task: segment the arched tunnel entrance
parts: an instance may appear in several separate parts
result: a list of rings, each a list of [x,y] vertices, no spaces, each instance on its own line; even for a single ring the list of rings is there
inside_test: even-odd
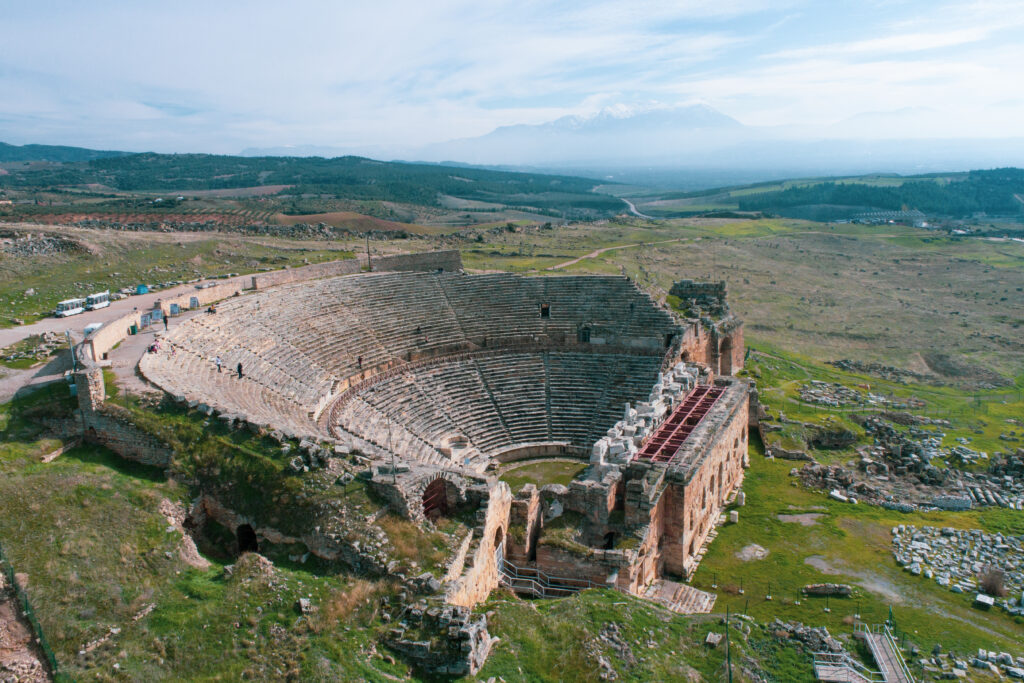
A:
[[[446,481],[442,478],[437,478],[430,483],[425,489],[422,496],[423,510],[424,516],[429,520],[433,521],[440,517],[448,516],[449,511]]]
[[[250,552],[259,552],[259,546],[256,534],[252,526],[248,524],[243,524],[238,527],[236,531],[239,553]]]

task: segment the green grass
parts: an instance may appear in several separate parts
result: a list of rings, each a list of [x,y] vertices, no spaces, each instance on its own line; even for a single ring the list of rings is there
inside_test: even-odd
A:
[[[847,620],[858,610],[867,623],[882,623],[892,605],[899,629],[926,652],[936,643],[965,656],[980,647],[991,649],[1018,647],[1024,634],[1024,626],[1000,612],[981,613],[971,607],[972,595],[954,594],[929,580],[906,573],[894,561],[890,545],[892,526],[906,524],[995,529],[1013,529],[1018,521],[1011,514],[987,512],[903,514],[868,505],[850,505],[831,500],[824,493],[800,488],[788,474],[794,463],[767,460],[756,454],[743,486],[748,504],[740,509],[740,524],[723,526],[700,566],[692,585],[708,591],[717,581],[719,597],[715,610],[727,608],[747,613],[761,620],[779,618],[826,626],[834,633],[852,630]],[[830,599],[831,614],[824,613],[825,598],[803,598],[800,605],[794,604],[801,586],[817,582],[845,582],[857,587],[853,599]],[[781,521],[776,515],[812,512],[822,515],[812,527]],[[741,561],[735,553],[752,542],[770,551],[763,560]],[[828,574],[806,562],[812,556],[832,569]],[[766,601],[769,589],[774,600]],[[741,585],[746,594],[736,594]]]
[[[100,231],[81,231],[67,235],[88,245],[76,251],[17,258],[0,254],[0,299],[5,313],[0,317],[0,326],[11,327],[15,317],[29,323],[51,315],[58,301],[108,289],[113,291],[143,283],[150,284],[226,274],[252,272],[262,267],[279,268],[354,256],[353,252],[331,247],[300,245],[281,241],[275,246],[263,241],[223,235],[200,237],[190,234],[178,236],[159,233],[107,233]],[[29,288],[36,290],[33,296],[24,295]]]
[[[602,671],[597,657],[605,656],[623,681],[726,680],[725,644],[713,650],[702,644],[709,630],[724,633],[724,625],[715,617],[684,617],[672,614],[635,598],[611,590],[590,590],[562,600],[521,600],[499,590],[478,609],[492,612],[489,631],[500,638],[487,663],[476,677],[480,680],[498,677],[507,681],[599,681]],[[750,681],[740,662],[756,667],[760,675],[771,681],[800,683],[814,680],[809,656],[789,647],[783,647],[761,628],[734,619],[731,631],[733,680]],[[635,661],[631,664],[599,637],[601,629],[608,624],[616,625],[623,641],[628,644]]]
[[[502,472],[500,479],[506,482],[515,493],[528,483],[533,483],[539,488],[546,484],[559,484],[566,485],[580,474],[587,466],[587,462],[557,461],[549,461],[531,462],[516,466],[509,466]]]
[[[1017,378],[1013,387],[976,391],[969,391],[953,386],[938,386],[931,384],[893,382],[869,375],[846,372],[806,357],[758,342],[758,349],[748,360],[745,374],[755,379],[760,389],[760,398],[776,419],[781,411],[791,420],[836,428],[845,428],[862,435],[861,444],[869,444],[872,440],[863,438],[863,430],[849,418],[856,413],[864,414],[882,409],[863,406],[835,408],[811,405],[799,400],[799,387],[814,380],[843,384],[849,387],[869,386],[871,392],[899,399],[917,398],[925,402],[925,408],[902,411],[928,417],[947,420],[952,424],[934,429],[944,433],[943,446],[957,445],[956,438],[969,438],[968,448],[989,453],[1012,451],[1017,446],[998,437],[1012,430],[1020,433],[1020,426],[1006,421],[1024,416],[1024,396],[1019,387],[1024,384],[1024,376]],[[800,425],[785,424],[781,432],[768,434],[769,443],[778,443],[788,449],[805,449],[808,430]],[[816,458],[826,460],[834,456],[835,452],[813,451]],[[851,448],[837,453],[853,456]],[[978,466],[987,467],[988,461],[983,459]]]

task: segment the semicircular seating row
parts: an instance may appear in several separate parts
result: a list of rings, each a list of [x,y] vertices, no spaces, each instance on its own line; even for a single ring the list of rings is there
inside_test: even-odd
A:
[[[161,351],[144,356],[139,366],[145,377],[170,393],[211,405],[221,411],[245,415],[250,422],[268,425],[295,436],[330,437],[313,419],[340,382],[362,371],[416,355],[527,342],[534,339],[575,341],[579,323],[607,325],[622,339],[650,344],[679,329],[675,320],[625,277],[598,276],[525,277],[508,274],[467,275],[459,273],[367,273],[285,285],[221,302],[215,315],[198,315],[171,330]],[[244,366],[242,380],[233,375],[238,362]],[[213,359],[221,357],[224,371],[218,372]],[[548,305],[548,317],[540,316],[541,303]]]
[[[377,445],[419,460],[444,465],[465,465],[478,469],[486,465],[492,453],[523,444],[564,443],[587,449],[622,417],[624,403],[647,399],[660,369],[660,357],[551,351],[474,357],[413,369],[377,383],[348,400],[336,416],[340,427]],[[458,453],[459,462],[454,462],[441,451],[456,436],[468,441],[469,447]]]

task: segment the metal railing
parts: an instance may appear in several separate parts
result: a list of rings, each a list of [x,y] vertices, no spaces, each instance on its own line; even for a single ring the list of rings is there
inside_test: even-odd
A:
[[[860,632],[865,634],[865,639],[872,654],[878,664],[884,669],[883,656],[879,651],[875,639],[870,636],[879,636],[885,640],[893,655],[892,659],[899,669],[899,673],[903,679],[912,683],[916,680],[910,672],[899,647],[888,624],[870,625],[859,623],[854,626],[855,633]]]
[[[886,679],[882,672],[870,670],[863,664],[854,659],[848,653],[816,652],[813,656],[813,662],[816,670],[819,666],[826,667],[831,667],[848,669],[855,675],[870,683],[885,683]]]
[[[899,647],[888,624],[882,626],[882,634],[890,646],[895,656],[896,661],[903,675],[907,681],[914,683],[915,679],[910,672]]]
[[[554,576],[534,568],[521,568],[503,558],[498,565],[499,576],[502,583],[512,589],[527,592],[535,597],[547,598],[566,597],[583,590],[602,586],[587,579]]]
[[[17,582],[15,578],[15,572],[13,566],[4,553],[0,545],[0,565],[13,592],[20,608],[22,614],[28,622],[35,635],[35,639],[44,656],[53,676],[57,678],[58,666],[55,654],[47,640],[26,593]]]

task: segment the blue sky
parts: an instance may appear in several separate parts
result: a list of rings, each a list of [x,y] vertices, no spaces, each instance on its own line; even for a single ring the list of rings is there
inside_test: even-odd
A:
[[[501,125],[545,122],[567,115],[590,115],[606,107],[635,108],[705,103],[751,126],[789,126],[808,135],[914,135],[944,137],[1024,137],[1024,4],[1021,0],[968,2],[901,0],[708,0],[589,2],[514,1],[348,2],[55,2],[38,0],[0,4],[0,140],[18,144],[34,142],[126,150],[237,152],[247,147],[305,145],[402,147],[484,134]]]

